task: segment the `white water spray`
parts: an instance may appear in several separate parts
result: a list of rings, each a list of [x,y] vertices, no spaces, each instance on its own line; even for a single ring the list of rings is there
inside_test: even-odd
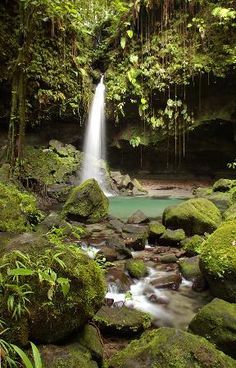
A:
[[[105,91],[104,78],[102,75],[100,82],[96,88],[95,95],[91,107],[89,115],[88,124],[86,130],[84,146],[84,158],[82,170],[81,175],[81,180],[82,182],[88,179],[92,178],[96,179],[100,186],[105,192],[106,182],[105,177],[104,162],[101,160],[105,160],[105,113],[104,115],[105,107]]]

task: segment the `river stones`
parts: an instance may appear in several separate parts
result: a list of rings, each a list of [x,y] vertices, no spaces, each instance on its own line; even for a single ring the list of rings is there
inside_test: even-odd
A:
[[[204,338],[177,329],[169,328],[159,328],[143,334],[139,340],[134,340],[123,350],[114,356],[109,362],[109,368],[132,368],[136,367],[149,368],[188,368],[192,367],[197,368],[235,368],[235,360],[216,349],[213,345]]]
[[[232,304],[223,300],[215,298],[213,301],[203,307],[199,311],[190,323],[189,330],[195,334],[203,336],[211,342],[215,344],[217,348],[223,351],[234,358],[236,358],[236,304]]]
[[[119,335],[126,335],[131,336],[141,332],[146,329],[151,325],[151,317],[146,313],[125,307],[126,306],[120,307],[113,307],[103,306],[97,313],[94,317],[94,320],[98,325],[102,332],[110,334]]]

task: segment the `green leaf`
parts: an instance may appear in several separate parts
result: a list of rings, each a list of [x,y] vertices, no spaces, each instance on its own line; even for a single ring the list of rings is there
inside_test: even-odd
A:
[[[42,363],[42,362],[39,350],[38,349],[32,342],[30,342],[33,354],[35,366],[35,368],[43,368]]]
[[[14,269],[9,269],[8,271],[8,275],[11,276],[30,276],[34,274],[34,273],[31,269],[23,268],[18,268]]]
[[[138,56],[133,54],[131,54],[130,57],[130,61],[135,64],[136,63],[138,62]]]
[[[121,44],[122,49],[124,49],[126,45],[126,38],[124,37],[122,37],[120,41],[120,46]]]
[[[130,39],[134,38],[133,37],[133,30],[127,30],[127,33]]]
[[[17,346],[13,344],[11,346],[20,357],[25,366],[25,368],[34,368],[31,362],[28,357],[23,350],[22,350]]]

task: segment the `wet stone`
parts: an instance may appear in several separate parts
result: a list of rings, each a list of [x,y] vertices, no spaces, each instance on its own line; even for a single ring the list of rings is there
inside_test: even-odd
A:
[[[180,286],[182,279],[182,277],[178,274],[174,275],[169,275],[161,277],[158,278],[151,281],[151,285],[152,285],[156,288],[166,288],[174,290],[178,290]]]

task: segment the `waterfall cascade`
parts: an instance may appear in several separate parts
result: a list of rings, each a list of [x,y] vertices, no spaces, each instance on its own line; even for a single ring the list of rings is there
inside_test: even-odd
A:
[[[83,181],[92,178],[96,179],[99,184],[105,193],[107,192],[106,187],[105,172],[104,167],[105,163],[104,162],[106,154],[105,149],[105,91],[104,78],[102,75],[100,82],[96,88],[95,94],[93,100],[90,111],[85,136],[84,148],[83,149],[84,153],[84,157],[82,169],[81,174],[81,181]]]

